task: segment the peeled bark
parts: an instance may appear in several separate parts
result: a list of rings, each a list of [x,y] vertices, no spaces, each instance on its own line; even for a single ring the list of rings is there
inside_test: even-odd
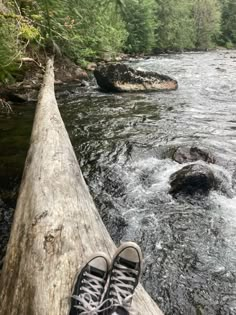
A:
[[[88,258],[91,254],[97,251],[103,251],[112,256],[116,248],[109,235],[98,213],[82,175],[73,149],[59,112],[54,91],[54,82],[53,61],[49,59],[42,87],[39,96],[32,133],[30,148],[27,157],[10,238],[0,281],[0,315],[64,315],[69,314],[71,290],[74,276],[80,267]],[[161,315],[162,313],[157,306],[141,286],[139,286],[134,302],[139,311],[144,315]]]

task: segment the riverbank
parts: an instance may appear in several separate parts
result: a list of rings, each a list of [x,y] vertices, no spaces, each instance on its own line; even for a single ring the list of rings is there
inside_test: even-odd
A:
[[[68,58],[64,57],[57,57],[55,61],[55,85],[56,91],[63,90],[63,86],[70,85],[75,85],[78,87],[88,86],[93,79],[92,73],[100,63],[110,63],[130,61],[135,63],[135,60],[155,58],[162,55],[175,54],[180,54],[185,53],[182,51],[177,52],[167,51],[161,51],[154,54],[147,55],[143,54],[120,54],[116,57],[113,58],[109,56],[102,59],[96,59],[85,64],[83,68],[76,64]],[[4,85],[0,85],[0,99],[2,104],[10,102],[17,103],[33,101],[37,101],[37,96],[42,80],[43,75],[45,70],[44,66],[46,61],[45,57],[42,53],[37,59],[29,58],[23,58],[19,68],[18,74],[15,77],[15,83]],[[228,49],[224,47],[218,47],[209,51],[214,52],[222,52],[226,51],[230,53],[233,49]],[[193,50],[191,51],[185,51],[188,53],[202,53],[202,50]],[[7,106],[5,109],[10,110]]]
[[[5,85],[0,86],[0,97],[7,102],[18,102],[36,101],[38,92],[41,85],[45,69],[45,65],[46,59],[41,57],[40,59],[36,60],[32,58],[23,58],[22,64],[19,68],[18,74],[15,78],[15,82],[13,84]],[[89,73],[77,65],[67,58],[57,58],[55,62],[55,82],[56,86],[62,86],[65,84],[75,83],[79,86],[85,86],[87,81],[89,80]]]

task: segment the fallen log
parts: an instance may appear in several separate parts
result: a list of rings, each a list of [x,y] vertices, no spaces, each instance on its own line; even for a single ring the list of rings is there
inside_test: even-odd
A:
[[[58,109],[54,91],[54,82],[53,61],[49,59],[47,65],[44,81],[39,95],[28,155],[25,163],[25,167],[6,256],[0,280],[0,315],[68,315],[70,304],[70,297],[73,280],[76,272],[92,253],[103,250],[111,256],[116,249],[98,213],[82,175],[73,149]],[[143,288],[139,286],[134,302],[142,315],[161,315],[162,313]]]

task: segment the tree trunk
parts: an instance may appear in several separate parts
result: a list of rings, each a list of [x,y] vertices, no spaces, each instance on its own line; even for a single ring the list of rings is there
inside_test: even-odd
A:
[[[54,82],[53,61],[49,59],[42,87],[39,96],[31,138],[30,148],[27,157],[16,209],[10,238],[0,281],[0,315],[67,315],[69,311],[71,290],[74,276],[80,267],[93,252],[100,251],[107,252],[110,256],[115,252],[115,247],[98,213],[82,175],[74,152],[59,112],[54,91]],[[135,298],[135,303],[142,315],[163,314],[140,285]]]

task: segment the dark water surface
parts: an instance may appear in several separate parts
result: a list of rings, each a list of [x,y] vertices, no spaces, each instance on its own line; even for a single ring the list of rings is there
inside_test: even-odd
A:
[[[85,177],[103,219],[110,233],[117,244],[121,241],[133,240],[140,244],[144,253],[144,272],[142,281],[146,289],[167,315],[236,315],[236,123],[236,51],[215,52],[168,55],[134,62],[133,66],[156,71],[175,77],[179,83],[179,90],[170,92],[142,94],[105,94],[93,88],[77,91],[60,102],[60,109],[82,168]],[[203,148],[208,151],[215,157],[216,163],[209,165],[215,175],[221,178],[224,192],[212,191],[208,197],[199,196],[192,199],[173,199],[169,192],[169,178],[172,173],[184,167],[171,159],[172,148],[192,145]],[[33,110],[31,105],[30,115],[19,108],[16,115],[0,117],[0,140],[1,164],[4,149],[8,158],[12,157],[12,170],[15,162],[24,158]],[[13,124],[18,121],[19,112],[22,116],[23,135]],[[6,167],[2,166],[0,176],[0,185],[5,185],[7,180],[2,180]],[[11,142],[7,143],[9,132],[12,133]],[[23,146],[18,147],[19,141],[23,141]],[[9,200],[5,197],[4,202],[8,205]],[[19,171],[10,182],[19,176]]]
[[[27,152],[29,144],[29,139],[30,137],[35,106],[31,104],[23,105],[18,104],[13,106],[12,105],[13,113],[6,113],[0,112],[0,271],[2,266],[2,260],[4,256],[8,239],[9,238],[10,228],[12,220],[21,177]]]

